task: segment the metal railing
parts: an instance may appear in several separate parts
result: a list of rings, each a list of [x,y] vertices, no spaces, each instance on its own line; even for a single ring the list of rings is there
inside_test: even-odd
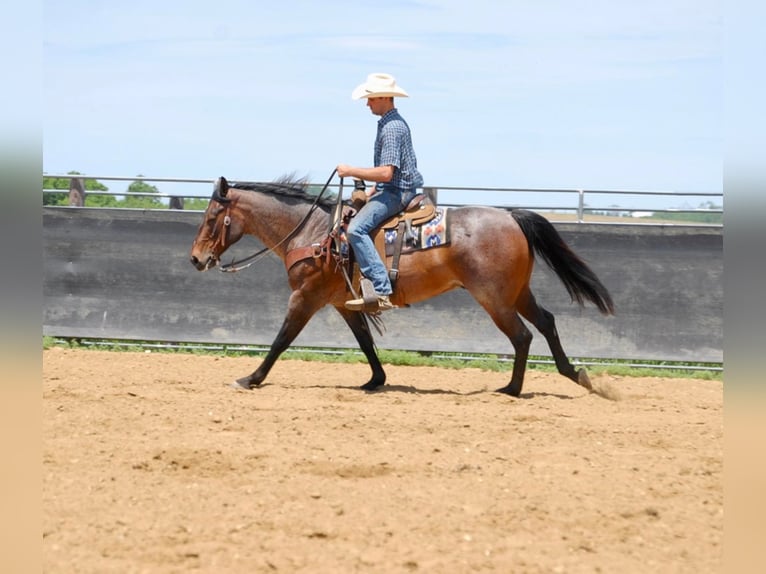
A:
[[[586,217],[601,216],[619,217],[634,221],[655,214],[695,214],[710,215],[723,219],[723,192],[687,192],[665,191],[564,189],[548,189],[492,187],[428,186],[423,188],[439,198],[439,204],[444,206],[483,205],[510,208],[522,208],[554,214],[567,215],[578,223],[586,223]],[[82,206],[86,195],[112,196],[120,198],[131,197],[150,197],[166,201],[169,209],[182,209],[185,199],[204,200],[208,198],[214,179],[132,176],[104,176],[80,174],[43,174],[43,178],[70,179],[70,189],[42,189],[43,194],[69,194],[69,204]],[[183,188],[173,192],[145,192],[85,190],[84,180],[164,183]],[[707,203],[710,207],[668,206],[668,201],[684,201],[694,197],[699,202]],[[619,205],[616,199],[631,196],[639,199],[643,205]],[[327,186],[336,193],[342,185],[338,182]],[[200,193],[191,193],[188,186],[200,186]],[[321,188],[325,184],[309,183],[311,187]],[[509,202],[505,198],[518,199],[523,197],[523,201]],[[712,222],[713,226],[722,226],[720,222]],[[243,179],[231,178],[232,181],[247,181]],[[594,201],[598,205],[589,205],[587,201]],[[542,199],[552,197],[552,201],[547,202]],[[350,190],[351,186],[347,184],[345,189]]]

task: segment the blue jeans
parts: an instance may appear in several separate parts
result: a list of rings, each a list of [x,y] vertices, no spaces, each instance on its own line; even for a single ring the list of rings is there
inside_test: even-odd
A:
[[[388,295],[392,294],[392,288],[386,267],[377,252],[370,233],[392,215],[403,211],[417,193],[416,189],[408,190],[395,187],[385,183],[377,183],[376,188],[376,193],[369,197],[367,202],[351,220],[347,230],[347,238],[353,250],[362,274],[371,281],[376,293],[380,295]]]

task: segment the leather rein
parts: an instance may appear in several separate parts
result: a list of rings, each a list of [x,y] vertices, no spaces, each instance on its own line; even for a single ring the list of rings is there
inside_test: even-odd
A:
[[[249,256],[242,259],[233,261],[227,264],[223,264],[218,267],[221,272],[233,273],[247,268],[257,261],[262,258],[270,251],[275,249],[289,240],[301,229],[311,215],[316,209],[323,195],[337,172],[335,168],[308,211],[302,219],[284,238],[271,248],[265,247]],[[223,245],[223,238],[228,227],[232,221],[227,210],[224,220],[224,228],[222,231],[221,242]],[[342,200],[343,178],[341,178],[338,196],[338,206],[340,206]]]

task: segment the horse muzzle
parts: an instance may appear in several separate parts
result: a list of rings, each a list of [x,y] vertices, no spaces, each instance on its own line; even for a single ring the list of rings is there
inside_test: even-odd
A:
[[[218,264],[218,258],[211,254],[207,258],[203,260],[199,259],[196,255],[191,255],[190,261],[198,271],[206,271],[214,267]]]

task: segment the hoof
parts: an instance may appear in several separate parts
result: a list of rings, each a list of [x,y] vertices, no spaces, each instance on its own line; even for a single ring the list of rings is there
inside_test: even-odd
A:
[[[380,389],[385,383],[383,382],[376,382],[371,380],[360,387],[361,390],[368,391],[375,391]]]
[[[254,385],[248,377],[244,377],[236,380],[231,386],[234,388],[241,389],[251,390],[258,385]]]
[[[518,398],[521,393],[521,389],[512,387],[511,385],[507,385],[507,386],[497,389],[496,392],[512,396]]]
[[[589,390],[589,391],[593,391],[593,387],[589,377],[585,369],[580,369],[578,372],[578,378],[577,383],[581,386]]]

